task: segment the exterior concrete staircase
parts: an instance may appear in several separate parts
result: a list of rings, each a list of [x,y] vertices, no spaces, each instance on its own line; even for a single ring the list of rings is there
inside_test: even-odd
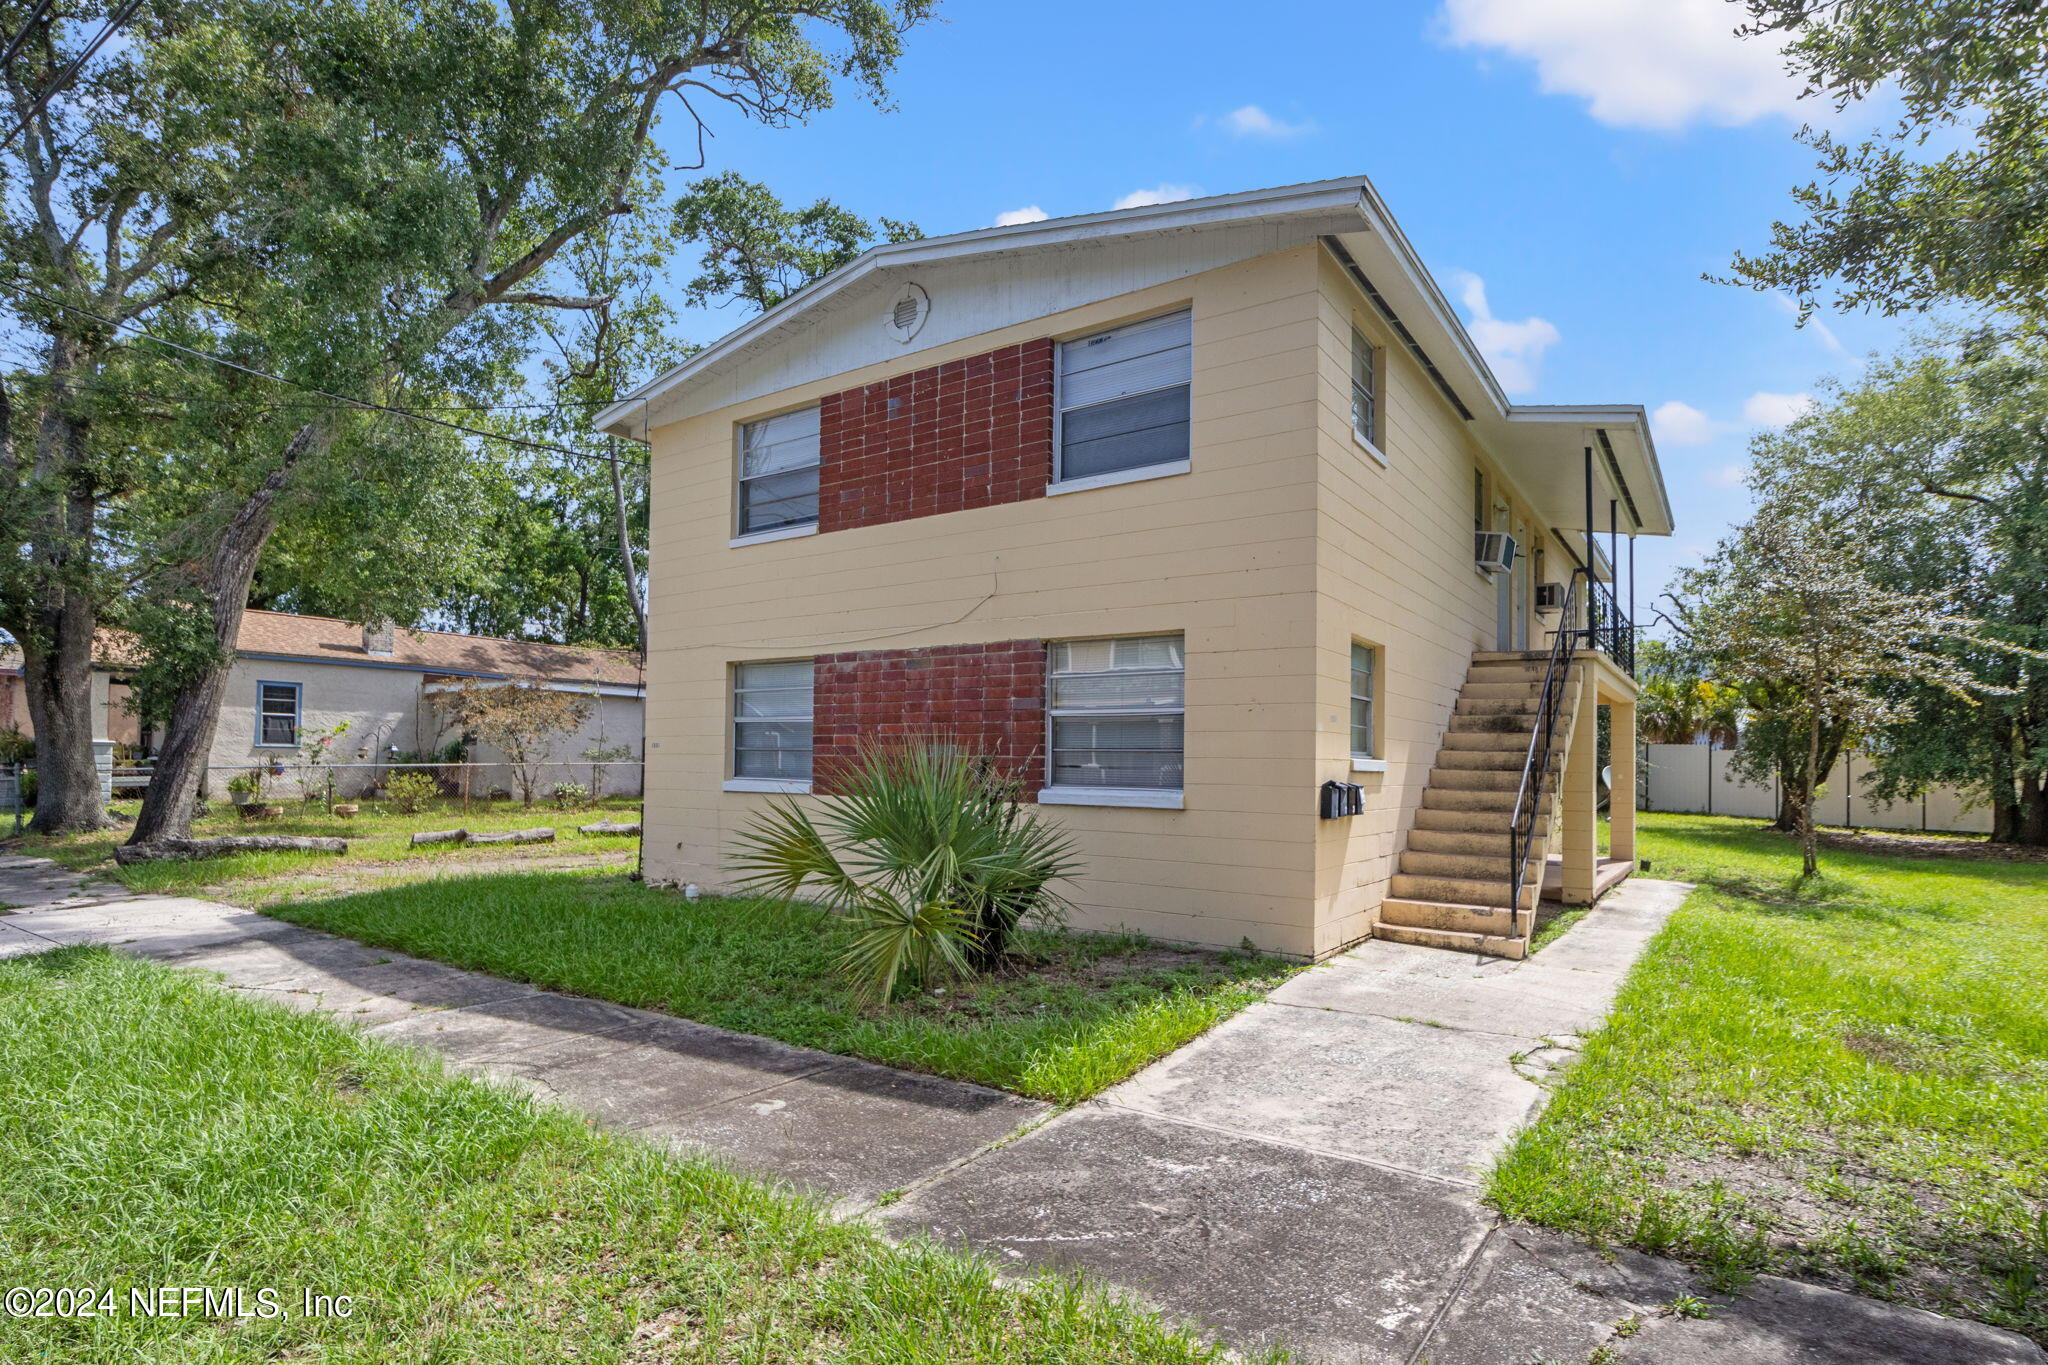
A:
[[[1536,724],[1548,653],[1484,652],[1475,655],[1373,933],[1383,939],[1516,959],[1526,955],[1561,787],[1560,775],[1586,667],[1581,661],[1567,667],[1551,745],[1551,764],[1535,819],[1519,901],[1512,894],[1510,825]]]

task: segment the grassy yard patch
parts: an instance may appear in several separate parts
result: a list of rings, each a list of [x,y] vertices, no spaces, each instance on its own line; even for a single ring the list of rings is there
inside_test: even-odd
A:
[[[821,909],[745,899],[706,898],[696,901],[620,878],[567,872],[526,872],[421,881],[358,894],[284,901],[270,910],[281,918],[400,951],[539,985],[667,1012],[718,1026],[1059,1101],[1083,1099],[1186,1041],[1267,992],[1294,969],[1278,959],[1245,953],[1174,950],[1131,936],[1025,932],[1017,945],[1023,960],[1014,970],[919,993],[879,1009],[861,1010],[834,964],[848,941],[846,923]]]
[[[607,820],[630,821],[639,819],[639,798],[609,798],[585,809],[565,811],[541,803],[529,809],[508,801],[473,801],[466,812],[460,801],[439,801],[420,813],[405,815],[366,801],[359,816],[346,820],[296,800],[284,802],[284,818],[246,823],[224,802],[193,824],[197,838],[250,833],[344,838],[351,843],[348,854],[256,853],[201,860],[140,863],[123,867],[112,862],[113,851],[130,835],[126,825],[85,835],[47,837],[27,835],[9,845],[17,853],[49,858],[73,869],[116,880],[137,891],[214,896],[257,908],[309,880],[340,888],[352,888],[508,863],[543,866],[570,861],[627,867],[638,854],[637,836],[579,834],[577,826]],[[463,827],[479,831],[508,830],[549,825],[558,831],[555,844],[466,846],[454,844],[411,847],[414,832]],[[126,802],[113,807],[133,816],[140,803]]]
[[[1701,884],[1626,982],[1608,1026],[1592,1040],[1539,1121],[1519,1138],[1491,1175],[1490,1196],[1509,1215],[1704,1262],[1730,1283],[1765,1269],[1991,1322],[2048,1340],[2048,863],[1828,851],[1819,881],[1801,885],[1795,844],[1741,819],[1645,814],[1640,848],[1659,874]]]
[[[859,1226],[831,1222],[817,1204],[590,1129],[572,1114],[436,1070],[431,1062],[316,1019],[242,1001],[190,975],[88,948],[0,962],[0,1252],[16,1284],[111,1288],[122,1312],[71,1320],[0,1315],[0,1359],[196,1363],[319,1361],[855,1362],[1208,1362],[1223,1354],[1063,1280],[998,1286],[989,1268],[930,1246],[890,1247]],[[274,1317],[146,1317],[125,1312],[129,1290],[163,1285],[276,1290],[285,1313]],[[298,1312],[304,1292],[351,1296],[349,1317],[307,1317]]]

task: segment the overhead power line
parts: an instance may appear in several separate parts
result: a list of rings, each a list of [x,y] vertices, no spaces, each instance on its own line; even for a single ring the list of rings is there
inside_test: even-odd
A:
[[[50,100],[67,86],[85,64],[140,7],[141,0],[128,0],[127,4],[111,18],[92,41],[64,71],[54,78],[35,99],[22,119],[0,142],[0,150],[4,150],[38,117]]]
[[[645,468],[646,461],[622,460],[618,457],[489,431],[415,411],[333,392],[158,336],[133,322],[115,319],[48,296],[10,281],[0,281],[0,287],[14,294],[83,316],[176,351],[250,376],[310,393],[357,409],[378,412],[525,449]]]
[[[37,0],[36,4],[27,17],[19,31],[0,55],[0,76],[10,73],[14,59],[18,56],[36,26],[51,8],[52,0]]]

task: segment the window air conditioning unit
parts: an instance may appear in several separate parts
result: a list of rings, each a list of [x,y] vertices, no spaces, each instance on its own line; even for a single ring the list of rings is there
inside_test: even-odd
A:
[[[1510,569],[1518,549],[1512,535],[1502,532],[1475,532],[1475,555],[1477,567],[1486,571],[1505,571]]]
[[[1565,585],[1558,582],[1547,582],[1537,585],[1535,592],[1535,607],[1538,612],[1547,613],[1556,613],[1564,608],[1566,590]]]

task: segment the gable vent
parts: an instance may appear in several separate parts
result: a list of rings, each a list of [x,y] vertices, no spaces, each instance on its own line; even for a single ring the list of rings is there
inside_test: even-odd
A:
[[[906,282],[894,297],[885,318],[886,327],[892,337],[900,343],[908,343],[920,332],[930,312],[930,300],[926,291],[919,285]]]

